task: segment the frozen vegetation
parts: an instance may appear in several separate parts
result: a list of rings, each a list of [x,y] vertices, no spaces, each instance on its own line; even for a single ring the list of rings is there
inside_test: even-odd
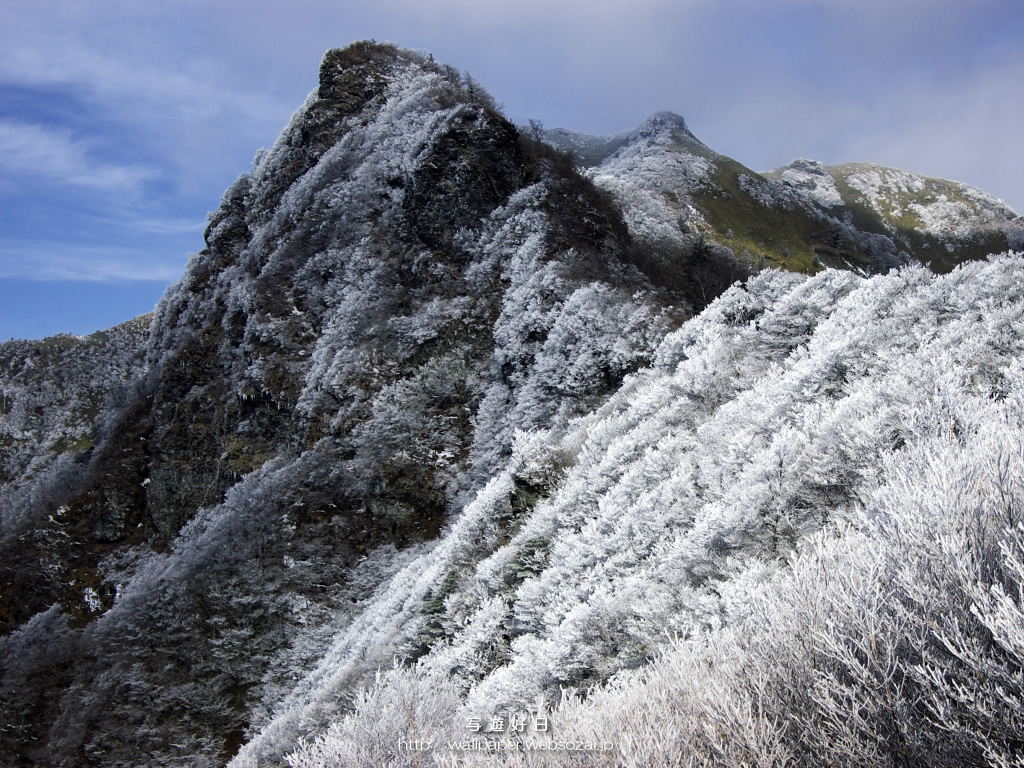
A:
[[[329,730],[288,758],[292,766],[412,764],[423,755],[400,747],[400,740],[425,739],[444,757],[447,743],[465,740],[468,718],[547,710],[557,740],[615,744],[614,751],[555,755],[540,763],[519,752],[512,764],[700,765],[1014,765],[1024,728],[1021,716],[1024,552],[1024,305],[1019,294],[1024,262],[1016,254],[937,277],[916,268],[866,280],[835,271],[808,278],[766,272],[729,292],[661,344],[654,367],[631,376],[606,405],[562,431],[519,434],[512,462],[468,507],[437,547],[409,564],[334,645],[309,688],[233,763],[243,766],[293,738],[289,729],[338,699],[335,675],[364,659],[406,655],[432,621],[445,633],[415,665],[383,671],[352,714],[319,720]],[[548,489],[504,543],[493,521],[507,518],[516,483]],[[442,589],[446,597],[431,613],[422,607]]]
[[[1024,262],[1017,216],[975,189],[871,166],[828,168],[804,159],[764,176],[708,149],[670,112],[612,138],[513,127],[472,77],[393,45],[361,43],[325,55],[318,88],[210,215],[205,244],[150,317],[94,337],[0,344],[0,563],[0,759],[13,766],[608,766],[1014,766],[1024,745]]]

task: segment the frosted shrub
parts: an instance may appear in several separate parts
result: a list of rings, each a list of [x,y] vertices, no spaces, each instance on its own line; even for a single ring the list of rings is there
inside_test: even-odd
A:
[[[907,455],[873,506],[868,542],[884,545],[887,557],[880,561],[869,595],[832,595],[849,628],[837,634],[835,621],[822,638],[828,673],[818,675],[815,699],[827,725],[819,750],[827,754],[849,744],[850,764],[857,764],[856,749],[873,749],[914,765],[1015,765],[1024,737],[1024,620],[1021,588],[1024,583],[1024,450],[1021,443],[1022,423],[1019,411],[1002,420],[997,417],[981,421],[963,442],[937,437]],[[851,719],[847,714],[853,707],[866,715]]]
[[[320,668],[304,680],[280,716],[244,753],[281,748],[339,715],[330,702],[392,656],[414,652],[424,670],[448,682],[465,710],[486,716],[565,696],[551,713],[561,736],[614,741],[615,750],[504,755],[531,765],[931,765],[1010,765],[1021,737],[1021,434],[1024,421],[1021,259],[1013,254],[937,276],[914,268],[867,280],[831,271],[811,278],[764,272],[726,294],[662,343],[653,367],[627,376],[618,392],[590,414],[560,427],[509,434],[513,457],[437,542],[395,577],[338,638]],[[517,297],[528,307],[545,294],[541,284]],[[517,330],[509,338],[532,343]]]
[[[749,602],[742,623],[673,645],[660,660],[639,675],[623,677],[586,698],[570,695],[551,716],[574,734],[598,734],[618,745],[615,758],[592,755],[581,764],[640,766],[708,765],[923,766],[1019,766],[1024,734],[1024,620],[1021,585],[1024,579],[1024,455],[1020,437],[1024,414],[994,407],[960,440],[947,431],[890,459],[885,483],[869,507],[863,533],[844,526],[809,540],[790,571],[780,575],[769,590]]]
[[[352,713],[333,723],[325,733],[302,745],[286,759],[291,768],[364,768],[368,766],[388,766],[392,768],[411,768],[433,764],[432,754],[435,749],[442,751],[444,744],[454,736],[453,720],[460,702],[454,688],[416,668],[395,668],[385,673],[378,673],[373,685],[356,694]]]

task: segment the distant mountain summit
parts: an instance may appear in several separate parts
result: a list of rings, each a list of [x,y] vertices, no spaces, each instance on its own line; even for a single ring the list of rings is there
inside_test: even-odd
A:
[[[762,175],[710,149],[672,112],[655,113],[635,129],[607,138],[511,124],[478,82],[425,54],[362,41],[324,54],[318,84],[275,142],[226,190],[180,280],[168,289],[154,313],[97,335],[0,344],[0,762],[13,766],[345,766],[426,764],[408,739],[465,737],[467,724],[510,725],[513,717],[547,718],[561,690],[598,690],[614,674],[640,685],[668,638],[726,648],[728,682],[744,668],[738,638],[753,638],[759,702],[784,702],[742,733],[787,738],[784,763],[822,764],[831,743],[803,742],[808,691],[840,691],[802,684],[841,656],[806,649],[816,635],[792,622],[775,630],[756,603],[775,589],[788,606],[790,569],[857,527],[873,503],[871,535],[882,535],[888,478],[913,500],[889,505],[919,514],[913,483],[895,470],[905,450],[913,470],[933,455],[1008,456],[993,426],[1021,422],[1021,255],[1022,220],[1000,202],[971,187],[873,166],[826,167],[806,159]],[[679,681],[639,702],[680,702],[675,725],[693,744],[660,755],[676,766],[699,745],[715,754],[719,731],[691,732],[756,709],[714,685],[676,698]],[[1009,614],[989,615],[1019,586],[1008,575],[982,604],[956,613],[1001,627]],[[943,677],[924,665],[946,645],[921,638],[901,685]],[[976,730],[1002,742],[949,753],[971,765],[1013,739],[987,721]],[[920,525],[920,537],[991,530],[971,517],[970,524]],[[880,708],[822,695],[859,724]],[[686,680],[716,680],[715,659],[678,667]],[[1020,546],[987,542],[981,569]],[[886,703],[879,728],[919,712]],[[728,753],[718,765],[771,764],[770,759]],[[969,659],[961,687],[984,685]],[[656,765],[638,751],[611,762]],[[812,627],[853,627],[846,613]],[[944,721],[936,740],[966,730]],[[630,731],[622,749],[650,742]],[[943,702],[920,711],[953,713]],[[586,722],[582,708],[562,722]],[[856,678],[844,667],[837,687]],[[629,715],[607,721],[630,729]]]
[[[811,272],[826,267],[853,269],[867,274],[918,261],[945,272],[961,261],[1024,246],[1024,220],[1001,201],[967,185],[868,164],[850,164],[828,167],[812,160],[798,159],[784,167],[759,174],[705,146],[688,128],[683,118],[669,111],[652,114],[638,128],[605,138],[558,129],[541,131],[543,140],[574,157],[597,184],[619,192],[620,205],[671,230],[673,220],[684,234],[691,233],[732,251],[742,264]]]
[[[688,128],[683,117],[669,111],[651,114],[639,127],[610,136],[600,136],[575,132],[559,128],[540,130],[540,136],[544,141],[574,157],[581,166],[588,167],[597,166],[622,147],[644,141],[660,140],[669,141],[690,140],[700,143]],[[530,128],[519,128],[530,133]]]
[[[886,228],[901,235],[937,238],[949,251],[990,238],[997,245],[1001,233],[1012,247],[1021,247],[1021,217],[1002,201],[975,187],[942,179],[930,178],[909,172],[868,163],[851,163],[826,167],[814,161],[797,160],[784,167],[767,173],[797,187],[805,185],[813,179],[813,197],[821,204],[831,208],[843,206],[855,216],[877,216]],[[917,247],[930,247],[920,238]]]

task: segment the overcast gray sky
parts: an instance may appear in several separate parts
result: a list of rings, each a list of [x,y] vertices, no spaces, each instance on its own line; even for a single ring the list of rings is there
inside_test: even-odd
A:
[[[609,134],[633,127],[652,111],[675,110],[705,144],[759,171],[805,156],[829,163],[869,161],[974,184],[1024,212],[1024,159],[1019,138],[1024,120],[1024,3],[1019,0],[774,0],[505,1],[256,1],[0,0],[0,328],[0,338],[93,331],[151,309],[165,286],[180,275],[189,251],[200,250],[203,221],[231,180],[248,169],[258,147],[269,145],[315,84],[323,51],[366,37],[429,51],[438,59],[473,73],[518,124],[537,118],[546,126]]]

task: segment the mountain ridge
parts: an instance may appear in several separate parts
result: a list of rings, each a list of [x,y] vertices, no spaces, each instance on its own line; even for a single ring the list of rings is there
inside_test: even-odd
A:
[[[648,179],[638,185],[649,195],[669,197],[685,226],[721,246],[730,248],[747,265],[763,264],[812,273],[827,266],[871,272],[918,260],[939,271],[948,271],[956,262],[950,253],[983,255],[1024,245],[1024,220],[1001,201],[972,186],[874,165],[850,163],[827,167],[814,160],[798,159],[783,167],[759,173],[709,148],[692,134],[682,117],[670,112],[653,113],[640,127],[604,138],[557,129],[537,131],[539,135],[554,146],[575,155],[592,178],[601,178],[604,163],[617,179],[629,174],[615,155],[625,152],[668,150],[680,155],[689,172],[671,179]]]
[[[840,173],[803,160],[771,179],[709,149],[673,113],[657,113],[636,129],[609,139],[576,141],[597,160],[587,168],[551,144],[573,135],[511,125],[479,83],[428,56],[366,41],[325,53],[319,83],[270,149],[226,191],[182,277],[150,317],[90,338],[0,344],[0,560],[4,565],[0,753],[13,765],[354,765],[419,758],[391,743],[396,732],[414,738],[420,715],[396,724],[406,690],[435,707],[422,726],[452,736],[453,717],[549,712],[558,687],[585,688],[651,664],[666,633],[706,639],[744,613],[745,590],[785,576],[805,541],[857,524],[880,484],[903,482],[893,469],[901,452],[974,440],[996,421],[1020,421],[1020,255],[1005,252],[1020,222],[978,194],[859,166]],[[932,220],[954,224],[911,234]]]

